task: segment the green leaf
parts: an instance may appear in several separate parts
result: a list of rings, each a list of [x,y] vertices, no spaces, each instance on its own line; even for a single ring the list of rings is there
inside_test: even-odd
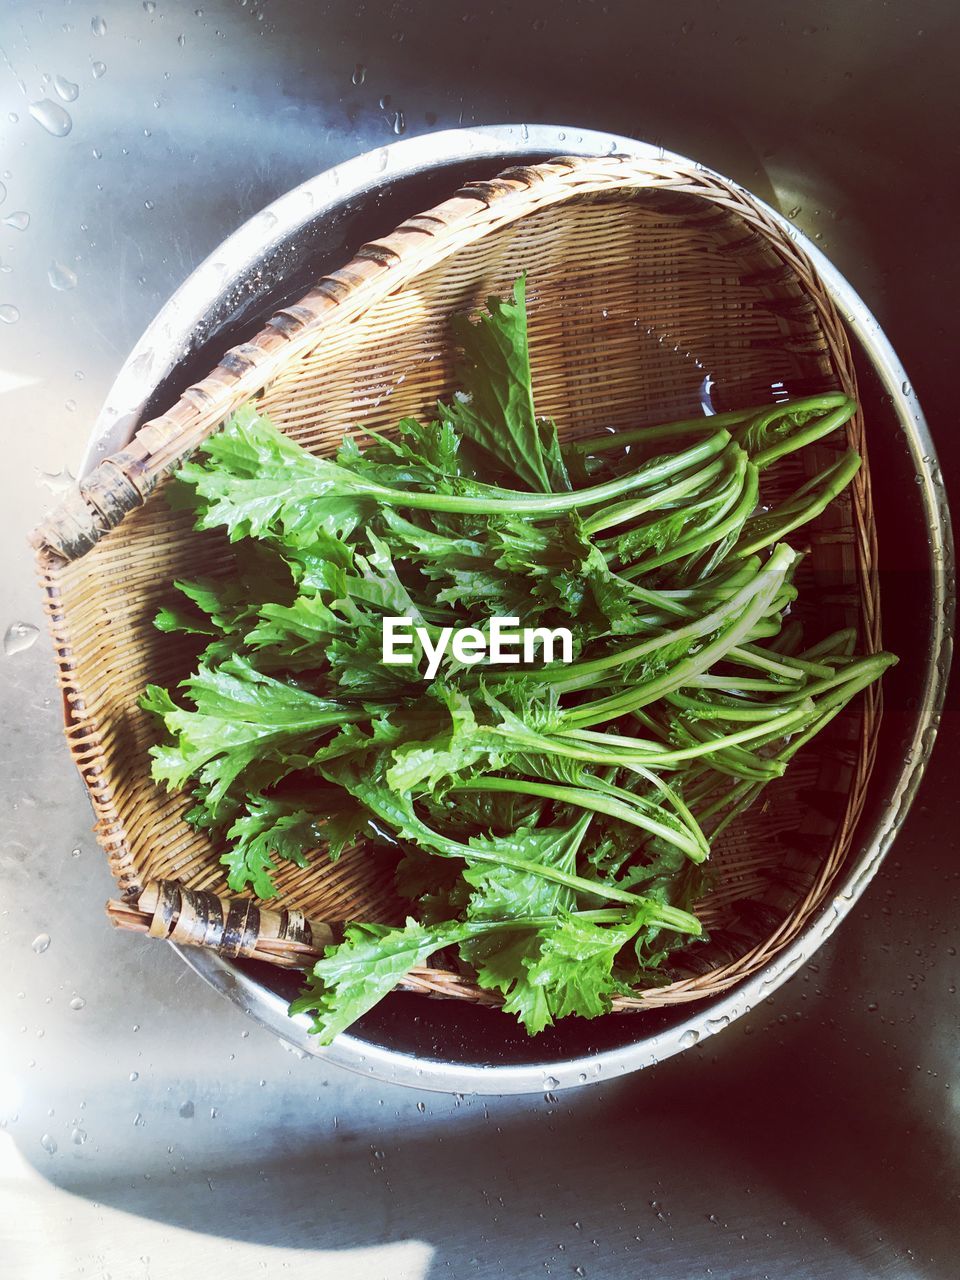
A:
[[[279,431],[269,420],[250,408],[236,412],[220,431],[209,437],[200,448],[202,460],[183,462],[178,473],[180,480],[194,488],[200,513],[197,528],[225,527],[231,540],[254,537],[275,537],[295,548],[307,547],[321,535],[343,537],[369,516],[372,508],[367,498],[371,486],[345,468],[313,456]]]
[[[551,1008],[543,987],[530,982],[530,969],[540,958],[543,930],[539,928],[527,931],[491,933],[465,940],[460,947],[461,957],[475,969],[479,986],[498,991],[505,996],[504,1010],[515,1015],[530,1034],[535,1034],[552,1022]],[[571,889],[533,874],[516,871],[510,867],[469,863],[463,877],[474,888],[467,906],[467,917],[472,920],[498,920],[529,916],[551,916],[574,907],[575,895]],[[567,828],[519,829],[512,835],[494,838],[474,837],[469,845],[499,854],[506,852],[569,872],[575,871],[577,855],[592,817],[588,814]]]
[[[300,793],[291,797],[255,795],[247,799],[244,813],[236,818],[226,833],[232,847],[221,857],[221,862],[229,869],[228,884],[237,893],[250,884],[258,897],[268,899],[275,896],[276,891],[271,878],[274,856],[306,867],[308,853],[323,845],[331,860],[336,860],[344,848],[366,829],[366,815],[360,807],[345,800],[340,792],[326,798],[318,794]]]
[[[540,426],[534,410],[527,332],[525,277],[516,280],[512,300],[487,299],[488,314],[474,323],[461,316],[454,321],[454,334],[464,350],[457,372],[462,388],[450,406],[439,407],[444,421],[504,466],[506,475],[519,478],[529,489],[545,492],[569,490],[571,486],[553,425]]]
[[[309,692],[261,673],[237,654],[214,669],[202,667],[182,684],[197,709],[190,711],[175,704],[167,691],[150,685],[140,705],[161,717],[174,742],[152,748],[154,779],[172,788],[182,787],[194,774],[209,787],[206,802],[213,812],[240,774],[261,758],[272,758],[279,750],[287,755],[306,747],[325,731],[359,716],[343,708],[336,700],[321,698]]]
[[[451,715],[449,727],[423,741],[406,742],[394,750],[391,764],[386,773],[386,781],[393,791],[400,793],[414,793],[423,789],[436,792],[439,784],[482,762],[485,769],[502,768],[509,753],[507,744],[492,734],[490,730],[478,725],[469,699],[456,689],[438,686],[437,693]]]
[[[503,1011],[516,1017],[531,1036],[553,1023],[553,1015],[545,989],[530,982],[529,970],[538,960],[542,943],[541,929],[524,930],[482,935],[461,943],[460,956],[474,969],[478,985],[483,989],[499,991],[504,997]]]
[[[542,992],[555,1018],[574,1014],[586,1018],[592,1018],[609,1011],[611,997],[623,991],[625,985],[614,976],[613,966],[619,952],[647,921],[646,909],[642,908],[623,924],[601,925],[570,915],[544,935],[537,960],[529,967],[528,981]]]
[[[154,626],[160,631],[166,633],[180,633],[216,636],[221,634],[211,622],[185,611],[162,606],[154,619]]]
[[[459,941],[465,932],[464,925],[456,921],[426,926],[409,917],[404,928],[372,924],[347,926],[344,943],[326,949],[324,958],[314,965],[304,991],[290,1006],[291,1016],[307,1011],[313,1018],[312,1030],[322,1044],[327,1044],[380,1001],[412,968],[422,966],[436,951]]]

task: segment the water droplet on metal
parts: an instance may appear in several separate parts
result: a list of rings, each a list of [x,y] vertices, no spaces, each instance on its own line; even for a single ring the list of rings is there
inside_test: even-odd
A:
[[[179,1106],[178,1113],[181,1118],[190,1119],[194,1117],[195,1113],[195,1106],[193,1100],[188,1100]]]
[[[144,201],[144,208],[148,211],[152,211],[155,206],[152,200],[148,199]]]
[[[418,1110],[421,1114],[425,1112],[426,1107],[424,1101],[418,1101],[416,1105]]]
[[[405,132],[405,119],[402,111],[398,110],[390,114],[390,118],[391,124],[391,128],[394,134],[401,135]]]
[[[106,35],[107,29],[107,24],[105,19],[100,16],[94,16],[91,20],[91,31],[95,36],[102,37]]]
[[[75,272],[66,265],[54,260],[49,266],[47,275],[51,287],[59,291],[66,291],[76,287],[78,278]]]
[[[8,303],[0,304],[0,321],[7,324],[12,324],[17,322],[21,316],[19,310],[15,305]]]
[[[56,137],[66,136],[71,131],[73,122],[71,117],[64,107],[48,98],[44,98],[30,104],[29,113],[47,132]]]
[[[141,1112],[138,1111],[135,1116],[133,1122],[135,1127],[144,1127],[146,1122]]]
[[[79,85],[60,75],[55,75],[53,82],[55,90],[58,95],[63,101],[70,102],[75,101],[79,94]]]
[[[38,628],[32,624],[24,622],[14,622],[7,629],[3,639],[3,645],[4,653],[8,656],[13,656],[30,648],[35,642],[39,634]],[[46,938],[47,945],[49,945],[49,936],[41,935]],[[41,950],[46,950],[44,946]]]
[[[78,1127],[74,1127],[71,1132],[71,1140],[76,1145],[83,1145],[87,1139],[87,1135],[86,1131]]]
[[[794,205],[787,213],[787,217],[791,219],[796,218],[802,211],[802,206],[798,205]]]
[[[185,35],[181,33],[177,38],[178,45],[182,48],[185,46]]]
[[[135,1071],[131,1071],[128,1078],[130,1082],[136,1082],[139,1078],[139,1072]]]
[[[366,75],[366,67],[361,63],[357,63],[354,68],[352,75],[352,82],[355,86],[359,86],[364,83]]]
[[[12,229],[20,231],[24,231],[29,227],[30,221],[30,215],[25,211],[17,211],[12,213],[3,219],[4,224]]]
[[[143,0],[143,9],[148,14],[153,14],[156,9],[156,5],[155,0]]]
[[[49,934],[45,933],[41,933],[36,936],[31,945],[34,952],[38,954],[43,954],[49,947],[51,943],[51,938]]]
[[[682,1049],[686,1049],[696,1045],[700,1039],[700,1033],[697,1029],[689,1028],[681,1035],[679,1042]]]
[[[912,387],[909,381],[904,380],[901,385],[901,390],[904,395],[908,396],[912,394]]]
[[[95,79],[102,78],[107,69],[105,63],[101,61],[93,61],[91,68],[92,74]]]
[[[552,1090],[559,1087],[559,1079],[551,1075],[549,1075],[544,1078],[544,1085],[547,1090]]]
[[[56,1139],[48,1133],[44,1133],[40,1139],[40,1143],[43,1148],[48,1154],[52,1155],[56,1153],[58,1149],[58,1145]]]
[[[85,1007],[86,1001],[82,996],[76,995],[71,998],[69,1005],[70,1009],[74,1011],[80,1011]]]

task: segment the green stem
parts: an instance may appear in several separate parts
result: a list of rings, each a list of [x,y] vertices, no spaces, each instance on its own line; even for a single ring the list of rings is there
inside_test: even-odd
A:
[[[739,591],[710,613],[695,618],[687,624],[601,658],[570,664],[555,671],[546,670],[539,673],[544,681],[553,685],[562,693],[590,686],[596,676],[650,656],[661,648],[693,641],[718,630],[726,620],[739,614],[757,597],[764,585],[763,576],[773,564],[772,558],[767,569],[753,576]],[[778,589],[782,578],[778,577],[774,583]],[[758,616],[744,634],[748,634]]]
[[[628,474],[604,483],[576,491],[544,494],[490,487],[490,496],[444,494],[395,489],[366,480],[343,468],[336,468],[349,478],[343,492],[371,498],[386,505],[451,513],[474,514],[521,514],[540,515],[557,514],[595,505],[636,490],[660,483],[721,451],[729,442],[729,433],[721,430],[684,452],[653,460]],[[309,480],[291,482],[291,496],[320,497],[330,494],[330,485],[322,480],[318,486]]]
[[[658,836],[679,848],[694,862],[702,862],[706,855],[696,840],[685,838],[674,829],[639,811],[619,798],[589,788],[490,776],[486,776],[476,782],[458,784],[451,788],[452,792],[484,792],[491,791],[538,796],[605,814],[646,830],[650,834]]]
[[[695,746],[662,751],[644,760],[645,764],[673,764],[703,756],[769,735],[775,738],[781,736],[797,723],[807,718],[815,709],[815,704],[806,697],[802,702],[770,719],[764,720],[757,725],[699,743]],[[599,742],[605,739],[612,740],[617,747],[626,750],[638,750],[645,740],[591,732],[587,730],[575,730],[560,734],[564,738],[570,738],[578,742]]]
[[[757,469],[748,461],[745,465],[745,483],[740,497],[733,509],[717,523],[709,523],[696,533],[679,540],[669,548],[657,554],[645,557],[620,572],[625,578],[630,579],[689,555],[694,555],[719,542],[728,535],[741,529],[756,506],[759,493],[759,483]]]
[[[523,873],[535,875],[579,892],[591,893],[606,899],[636,906],[643,900],[639,895],[537,862],[501,853],[496,854],[455,841],[430,830],[430,845],[440,856],[455,857],[496,866],[503,866]],[[484,790],[489,788],[477,786],[473,787],[458,787],[451,790]]]
[[[583,523],[583,532],[588,537],[608,528],[635,518],[654,510],[659,510],[698,491],[726,469],[724,458],[722,456],[699,470],[674,482],[643,498],[613,505],[590,516]]]
[[[563,711],[562,722],[571,727],[584,727],[614,718],[655,701],[666,693],[690,683],[691,679],[701,675],[749,636],[756,623],[763,617],[797,558],[797,553],[785,544],[777,547],[764,569],[752,585],[752,598],[747,600],[739,617],[696,655],[675,664],[671,670],[621,693],[592,701]]]
[[[663,424],[657,424],[576,440],[565,445],[565,449],[584,455],[594,455],[634,444],[721,427],[726,428],[745,424],[744,431],[756,420],[764,418],[771,422],[778,417],[796,413],[820,410],[826,412],[846,404],[848,398],[841,392],[829,392],[772,405],[754,406],[713,415],[706,415]]]
[[[753,554],[775,542],[820,515],[851,481],[861,466],[861,457],[854,451],[849,451],[834,464],[809,482],[774,510],[746,521],[739,541],[733,553],[737,556]]]
[[[664,904],[643,895],[635,895],[637,902],[644,907],[649,919],[675,930],[697,936],[702,932],[702,927],[695,916],[679,908]],[[509,930],[522,930],[547,926],[558,923],[559,916],[531,916],[510,919],[485,921],[463,921],[462,926],[466,936],[475,936],[490,932]],[[622,909],[589,909],[569,911],[568,915],[592,924],[613,924],[626,923],[631,920],[633,913]]]
[[[752,455],[752,459],[758,470],[762,470],[781,457],[798,450],[826,436],[845,424],[856,412],[857,406],[854,400],[844,398],[844,402],[824,417],[808,424],[774,444]]]

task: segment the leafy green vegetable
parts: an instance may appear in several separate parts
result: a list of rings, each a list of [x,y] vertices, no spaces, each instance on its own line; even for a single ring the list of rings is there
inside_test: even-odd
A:
[[[314,856],[335,858],[358,840],[397,862],[397,890],[411,905],[406,924],[357,921],[314,967],[292,1012],[309,1012],[324,1043],[368,1011],[411,970],[437,958],[466,970],[533,1034],[564,1016],[598,1017],[635,985],[670,980],[677,950],[705,936],[696,914],[712,840],[782,774],[797,751],[895,660],[888,653],[856,658],[850,631],[807,645],[792,607],[799,555],[782,539],[817,516],[854,476],[860,459],[848,452],[785,499],[770,499],[764,476],[778,460],[837,431],[857,407],[840,392],[560,444],[555,426],[535,414],[523,281],[508,300],[489,299],[487,314],[454,324],[461,390],[428,423],[405,418],[391,435],[346,436],[334,460],[313,457],[247,405],[180,467],[172,501],[194,510],[198,528],[223,529],[235,544],[236,576],[179,583],[156,619],[160,630],[195,635],[203,652],[177,695],[150,685],[142,702],[163,724],[152,767],[157,782],[195,793],[188,819],[222,837],[229,887],[271,898],[278,859],[302,867]],[[407,617],[431,644],[448,627],[473,626],[485,635],[492,617],[520,617],[526,627],[571,628],[573,662],[496,667],[451,661],[428,681],[423,665],[383,663],[384,618]]]
[[[492,458],[503,464],[506,475],[519,477],[529,488],[548,493],[572,488],[554,424],[540,420],[535,416],[528,347],[524,276],[515,281],[513,300],[488,299],[489,314],[472,323],[463,315],[454,321],[454,336],[462,343],[463,355],[457,370],[461,388],[449,406],[441,406],[441,419],[459,438],[471,440]]]

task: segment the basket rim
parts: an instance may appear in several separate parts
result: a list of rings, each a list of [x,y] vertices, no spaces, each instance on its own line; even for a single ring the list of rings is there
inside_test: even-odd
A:
[[[761,202],[717,174],[661,154],[656,157],[561,157],[543,164],[506,171],[495,180],[469,185],[437,208],[403,223],[394,233],[365,246],[347,266],[325,278],[299,303],[284,309],[265,326],[256,340],[230,352],[208,378],[188,390],[172,411],[146,424],[120,456],[104,460],[82,488],[86,507],[94,513],[94,542],[148,496],[164,471],[201,438],[197,427],[219,392],[245,400],[248,383],[268,371],[302,345],[312,345],[326,317],[344,318],[343,303],[349,298],[358,313],[376,297],[442,260],[463,244],[535,209],[586,193],[652,186],[672,176],[683,178],[668,189],[706,197],[745,217],[775,248],[780,259],[797,270],[811,288],[827,345],[844,390],[853,388],[846,335],[811,262]],[[870,571],[875,553],[873,521],[864,517],[857,521],[860,595],[867,648],[879,647],[879,614],[875,576]],[[722,980],[728,968],[749,972],[765,964],[788,940],[779,929],[761,946],[708,976]],[[864,732],[861,758],[864,764],[858,803],[850,805],[842,828],[851,833],[862,803],[876,740]],[[789,921],[815,910],[846,858],[845,852],[789,917]],[[49,571],[70,557],[52,543],[49,522],[37,532],[42,567]],[[441,241],[434,257],[409,255],[409,237],[420,234]],[[855,503],[870,516],[869,470],[865,464]],[[703,998],[700,978],[676,984],[678,999]],[[413,974],[413,986],[433,990],[437,971]],[[72,527],[82,515],[74,500],[62,517]],[[204,435],[229,413],[219,401],[216,421],[200,429]],[[622,1008],[661,1002],[641,998],[620,1003]],[[423,224],[435,221],[449,234],[445,237]],[[457,243],[455,234],[466,226],[470,237]],[[548,198],[531,202],[531,192]],[[160,463],[151,474],[149,464]]]

